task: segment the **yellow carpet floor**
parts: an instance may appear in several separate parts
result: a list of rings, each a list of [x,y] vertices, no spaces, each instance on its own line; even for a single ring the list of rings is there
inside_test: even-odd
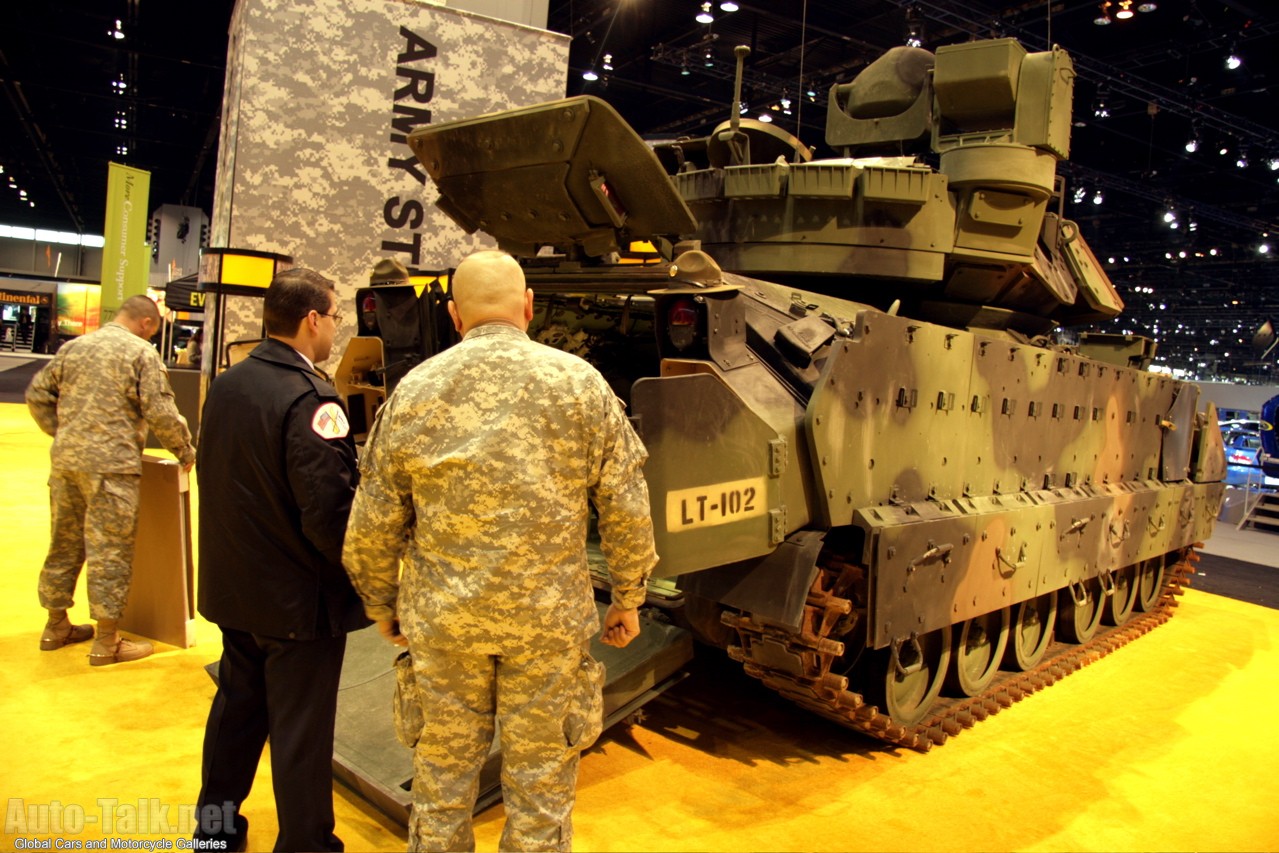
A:
[[[751,851],[932,850],[955,851],[1274,851],[1279,847],[1279,744],[1271,725],[1279,700],[1279,612],[1191,590],[1171,622],[1040,694],[1036,694],[925,755],[894,750],[792,709],[716,655],[702,655],[692,677],[649,706],[642,723],[615,727],[583,758],[576,815],[576,851]],[[197,645],[187,650],[160,645],[153,658],[91,670],[86,645],[41,653],[37,643],[45,615],[36,598],[36,579],[47,543],[47,438],[36,430],[22,405],[0,404],[0,534],[5,554],[0,575],[0,654],[4,677],[0,706],[0,800],[6,805],[1,849],[84,848],[106,841],[111,849],[177,849],[190,830],[188,812],[198,793],[203,726],[215,687],[203,667],[221,654],[217,630],[199,619]],[[350,851],[403,850],[405,831],[340,784],[334,787],[339,833]],[[276,836],[269,765],[265,756],[245,812],[251,823],[250,850],[270,850]],[[476,822],[479,850],[496,850],[502,819],[501,805],[488,809]],[[89,620],[82,587],[72,617]]]

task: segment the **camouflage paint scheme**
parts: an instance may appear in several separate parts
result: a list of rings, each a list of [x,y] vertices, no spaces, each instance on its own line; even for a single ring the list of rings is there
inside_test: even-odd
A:
[[[295,265],[316,269],[336,281],[339,310],[354,318],[354,296],[378,258],[395,257],[414,270],[442,267],[492,242],[481,235],[468,235],[422,199],[426,178],[404,141],[412,127],[563,96],[569,37],[418,0],[240,0],[231,21],[210,245],[274,252],[293,257]],[[224,341],[261,338],[261,299],[228,296]],[[340,328],[333,352],[340,354],[355,328],[349,321]],[[205,316],[214,316],[216,297],[210,294]],[[215,359],[204,359],[210,374]]]
[[[1028,672],[1039,666],[1034,644],[1054,631],[1085,643],[1104,614],[1120,627],[1135,613],[1162,611],[1198,541],[1210,535],[1223,492],[1224,456],[1213,407],[1199,413],[1197,386],[1147,371],[1154,342],[1122,335],[1083,335],[1073,344],[1057,340],[1058,327],[1117,317],[1123,303],[1075,225],[1051,210],[1061,201],[1054,166],[1068,155],[1073,67],[1064,50],[1030,54],[1011,39],[924,50],[899,47],[832,92],[826,141],[843,156],[819,161],[783,130],[733,116],[708,137],[647,148],[604,102],[586,96],[417,130],[409,142],[442,195],[438,203],[462,226],[486,231],[519,257],[546,319],[545,339],[573,349],[613,377],[644,440],[661,577],[676,577],[693,627],[779,691],[836,720],[918,749],[943,740],[953,720],[921,727],[951,656],[951,631],[967,660],[986,652],[997,669],[1007,644]],[[930,684],[915,708],[911,695],[921,659]],[[629,331],[652,325],[657,343],[627,345]],[[633,240],[650,240],[657,251],[630,253]],[[878,691],[885,715],[868,704]],[[936,170],[918,155],[938,155]]]

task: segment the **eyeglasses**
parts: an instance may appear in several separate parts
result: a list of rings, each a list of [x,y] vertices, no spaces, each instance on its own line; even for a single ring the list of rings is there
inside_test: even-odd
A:
[[[324,316],[329,317],[333,320],[335,325],[341,325],[343,318],[342,312],[334,312],[330,313],[318,312],[316,313],[320,316]]]

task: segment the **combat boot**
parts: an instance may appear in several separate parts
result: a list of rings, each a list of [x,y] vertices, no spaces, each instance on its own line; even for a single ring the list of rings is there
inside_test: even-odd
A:
[[[51,610],[40,641],[40,647],[42,651],[56,650],[66,645],[85,641],[94,637],[94,630],[92,625],[74,625],[69,618],[65,610]]]
[[[90,666],[103,666],[142,659],[152,654],[154,650],[152,643],[144,641],[136,641],[121,637],[116,627],[118,620],[98,620],[98,632],[89,656]]]

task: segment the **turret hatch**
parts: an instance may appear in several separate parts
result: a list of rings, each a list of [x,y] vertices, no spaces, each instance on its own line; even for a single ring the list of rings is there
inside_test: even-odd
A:
[[[438,206],[469,233],[479,229],[495,237],[502,249],[521,256],[534,255],[542,245],[579,249],[592,257],[625,249],[632,240],[672,241],[695,230],[695,220],[651,149],[607,103],[590,96],[581,96],[465,120],[421,127],[408,137],[411,148],[439,189]]]

